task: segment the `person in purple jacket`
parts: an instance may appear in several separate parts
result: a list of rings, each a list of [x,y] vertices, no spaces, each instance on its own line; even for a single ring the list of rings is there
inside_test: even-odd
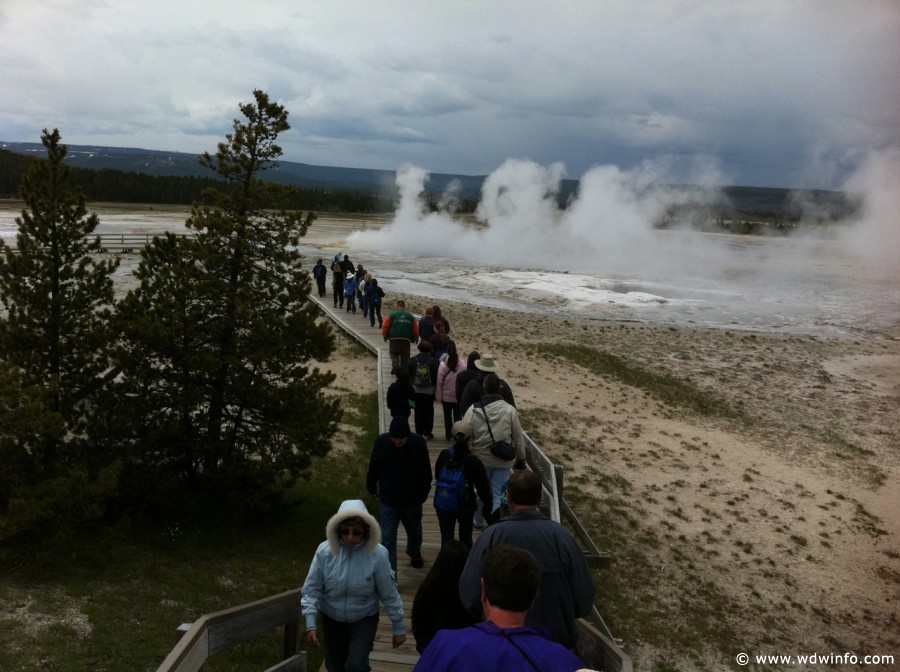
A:
[[[544,638],[539,631],[525,625],[526,615],[536,598],[541,578],[541,572],[535,559],[528,551],[511,546],[500,545],[490,548],[481,563],[480,580],[481,603],[484,619],[481,623],[462,629],[438,631],[425,649],[415,667],[414,672],[450,672],[455,671],[478,672],[533,672],[537,670],[560,672],[575,672],[583,668],[582,661],[562,645]]]
[[[560,524],[545,517],[538,508],[542,495],[542,486],[539,476],[532,471],[520,470],[510,476],[507,490],[511,514],[492,524],[476,539],[459,583],[460,595],[463,604],[476,616],[482,608],[479,566],[483,556],[496,545],[510,545],[527,550],[535,557],[540,567],[540,590],[526,620],[527,625],[540,629],[550,639],[561,644],[567,649],[574,650],[577,639],[576,618],[587,616],[592,609],[596,591],[583,551],[569,532]]]

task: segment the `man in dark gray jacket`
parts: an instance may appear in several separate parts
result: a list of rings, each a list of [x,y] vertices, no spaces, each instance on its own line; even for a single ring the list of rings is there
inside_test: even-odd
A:
[[[571,650],[575,649],[577,634],[575,620],[590,614],[596,591],[583,552],[569,532],[561,525],[545,517],[537,508],[541,498],[541,481],[534,472],[524,470],[514,472],[509,480],[508,493],[511,515],[491,525],[479,535],[470,553],[459,582],[459,590],[462,603],[476,617],[481,615],[480,565],[487,550],[497,545],[510,545],[527,550],[535,557],[540,568],[541,580],[537,598],[525,621],[526,625],[543,631],[548,639],[559,643]]]

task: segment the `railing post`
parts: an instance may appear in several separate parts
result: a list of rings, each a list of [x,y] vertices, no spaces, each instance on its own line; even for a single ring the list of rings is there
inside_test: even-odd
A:
[[[563,492],[564,468],[562,464],[555,463],[553,464],[554,476],[556,483],[556,492],[558,500],[557,503],[558,508],[562,513],[562,504],[564,497]]]
[[[296,654],[299,649],[298,645],[299,629],[299,620],[294,620],[284,624],[284,638],[283,659],[286,660]]]

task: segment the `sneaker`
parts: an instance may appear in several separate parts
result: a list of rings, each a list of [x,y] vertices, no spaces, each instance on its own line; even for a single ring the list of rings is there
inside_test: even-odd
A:
[[[434,437],[433,433],[426,433],[423,435],[426,440],[432,440],[435,438]]]
[[[422,557],[418,556],[410,559],[410,565],[414,568],[424,568],[424,561]]]

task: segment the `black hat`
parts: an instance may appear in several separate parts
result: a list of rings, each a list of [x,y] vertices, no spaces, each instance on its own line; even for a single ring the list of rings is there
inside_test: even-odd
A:
[[[400,416],[394,416],[390,425],[389,433],[392,438],[404,438],[410,436],[411,432],[407,418]]]

